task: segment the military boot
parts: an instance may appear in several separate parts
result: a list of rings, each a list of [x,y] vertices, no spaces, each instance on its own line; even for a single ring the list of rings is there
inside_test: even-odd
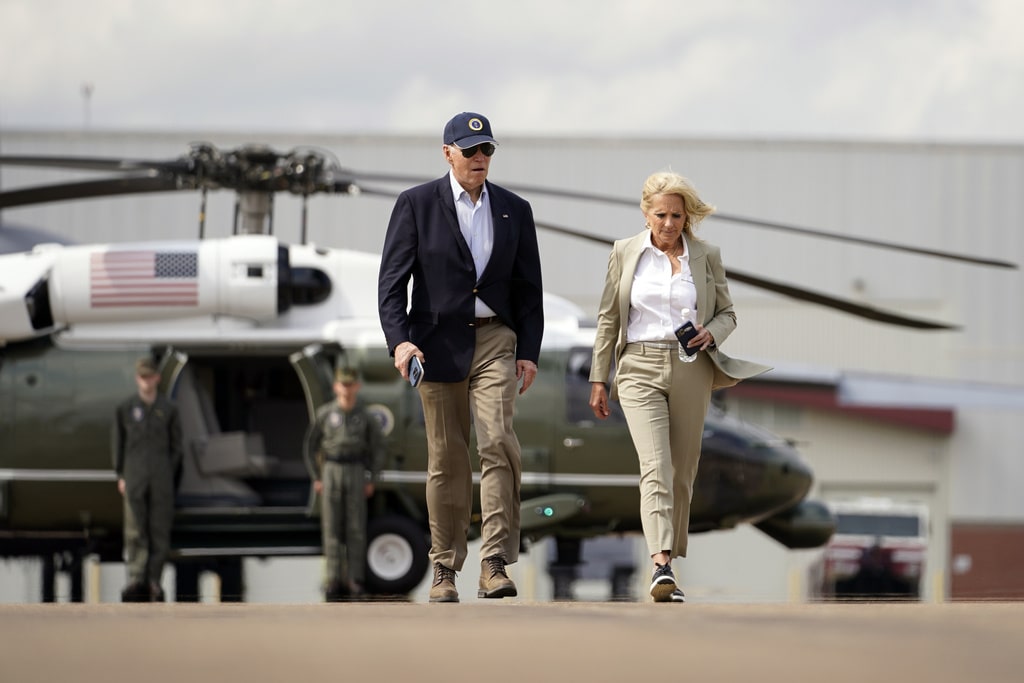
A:
[[[434,564],[434,579],[429,592],[429,602],[433,603],[450,602],[459,603],[458,593],[455,583],[456,572],[453,570],[438,563]]]
[[[336,581],[330,581],[325,588],[325,602],[341,602],[347,599],[349,595],[346,584],[341,581],[334,580]]]
[[[478,598],[492,598],[515,597],[518,593],[514,582],[508,577],[505,567],[507,563],[504,557],[496,555],[482,559]]]
[[[149,586],[142,582],[136,581],[131,583],[122,590],[121,596],[122,602],[150,602],[150,597]]]

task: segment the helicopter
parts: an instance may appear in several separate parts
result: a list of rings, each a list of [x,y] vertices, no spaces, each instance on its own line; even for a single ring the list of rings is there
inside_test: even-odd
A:
[[[114,405],[126,396],[133,359],[143,352],[160,359],[162,389],[178,402],[187,444],[172,539],[178,600],[197,598],[199,571],[220,573],[223,599],[243,599],[241,558],[320,554],[318,507],[302,452],[302,435],[315,408],[331,398],[331,369],[341,363],[357,366],[363,376],[363,397],[387,435],[387,461],[370,507],[366,587],[377,594],[407,594],[427,575],[429,546],[424,495],[426,441],[417,393],[396,373],[385,348],[373,296],[379,259],[373,254],[307,245],[305,201],[314,194],[397,196],[395,191],[367,186],[367,181],[416,182],[424,178],[350,171],[322,152],[305,148],[282,154],[258,145],[225,151],[201,142],[180,158],[165,160],[3,156],[0,164],[110,172],[112,177],[0,192],[0,209],[56,201],[140,193],[199,191],[201,200],[198,240],[60,246],[48,243],[0,257],[0,409],[6,417],[0,423],[0,557],[35,556],[52,574],[54,557],[75,567],[87,553],[109,562],[121,559],[121,506],[109,457],[109,427]],[[595,536],[640,531],[637,459],[620,411],[600,424],[588,413],[589,367],[594,329],[575,305],[550,293],[545,295],[546,328],[537,382],[517,404],[516,429],[523,447],[522,523],[524,539],[556,538],[559,566],[579,565],[581,540]],[[692,532],[710,531],[751,524],[788,548],[821,547],[834,531],[834,518],[823,504],[806,498],[814,477],[791,443],[712,406],[707,417],[690,521]],[[919,320],[730,270],[729,278],[877,321],[920,329],[947,329],[949,324]],[[273,196],[283,191],[303,198],[302,241],[287,245],[272,236]],[[204,238],[206,193],[222,189],[236,192],[234,232],[228,238]],[[104,282],[105,264],[121,259],[143,264],[144,284]],[[602,196],[502,183],[516,191],[599,201],[621,201]],[[537,227],[609,245],[612,240],[539,221]]]

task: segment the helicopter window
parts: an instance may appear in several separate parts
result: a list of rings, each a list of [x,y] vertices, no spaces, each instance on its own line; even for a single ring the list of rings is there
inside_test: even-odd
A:
[[[589,379],[592,359],[592,349],[588,347],[578,347],[570,350],[567,364],[566,379],[566,419],[571,423],[577,424],[586,422],[598,425],[616,425],[624,423],[625,419],[618,402],[610,402],[611,413],[607,419],[602,421],[595,420],[593,413],[589,406],[591,387],[591,383]],[[614,367],[610,376],[614,379]]]
[[[311,268],[292,267],[291,272],[290,287],[293,305],[311,305],[321,303],[329,297],[332,289],[331,281],[328,275],[319,269]]]
[[[54,322],[50,306],[48,280],[42,279],[34,285],[25,297],[25,303],[33,328],[37,330],[52,327]]]

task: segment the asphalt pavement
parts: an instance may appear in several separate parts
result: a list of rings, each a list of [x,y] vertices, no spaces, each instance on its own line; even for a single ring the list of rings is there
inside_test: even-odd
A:
[[[484,683],[554,681],[738,681],[751,682],[836,681],[1018,682],[1024,679],[1024,603],[870,604],[749,604],[550,603],[506,600],[471,604],[371,603],[292,605],[159,604],[153,605],[0,605],[0,681],[18,683],[63,681],[84,682],[325,681],[444,682],[477,681]]]

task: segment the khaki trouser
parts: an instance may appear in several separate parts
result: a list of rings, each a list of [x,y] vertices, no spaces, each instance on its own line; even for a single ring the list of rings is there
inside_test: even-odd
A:
[[[642,344],[628,344],[620,360],[617,372],[618,394],[639,459],[640,469],[641,517],[645,539],[651,556],[665,550],[671,557],[686,556],[690,506],[699,461],[704,422],[711,394],[713,364],[705,352],[698,353],[695,362],[685,363],[679,360],[677,348],[657,348]]]
[[[458,383],[424,382],[419,386],[427,433],[428,455],[426,493],[431,535],[430,560],[457,571],[461,570],[467,555],[467,536],[473,504],[473,487],[470,454],[470,414],[475,424],[481,472],[480,476],[482,557],[502,554],[508,563],[517,562],[520,542],[521,450],[512,425],[517,388],[515,355],[516,334],[499,322],[477,328],[475,353],[468,378]]]
[[[367,503],[365,494],[366,468],[362,463],[339,463],[326,461],[322,468],[323,495],[322,500],[322,530],[323,552],[326,563],[327,583],[351,581],[362,586],[365,580],[365,560],[367,540]]]

